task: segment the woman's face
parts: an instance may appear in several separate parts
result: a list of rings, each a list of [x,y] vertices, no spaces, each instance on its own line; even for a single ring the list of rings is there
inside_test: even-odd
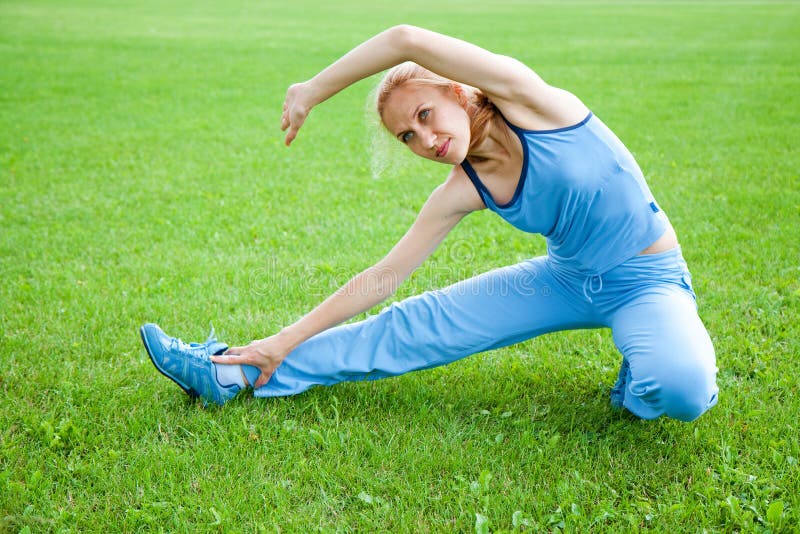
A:
[[[465,110],[458,102],[453,91],[427,85],[410,82],[396,89],[389,95],[384,110],[383,121],[388,130],[399,140],[407,145],[417,155],[435,161],[454,165],[459,164],[466,158],[470,140],[470,120]]]

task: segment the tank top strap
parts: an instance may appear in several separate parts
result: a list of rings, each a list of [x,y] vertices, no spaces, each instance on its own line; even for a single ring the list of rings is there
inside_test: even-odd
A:
[[[462,161],[461,166],[476,189],[484,204],[490,209],[495,205],[488,190],[480,179],[476,172],[469,162],[466,159]]]

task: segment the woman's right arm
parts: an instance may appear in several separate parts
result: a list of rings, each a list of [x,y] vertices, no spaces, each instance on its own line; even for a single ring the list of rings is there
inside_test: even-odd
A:
[[[484,207],[479,196],[460,168],[455,168],[450,178],[432,193],[422,208],[413,225],[385,257],[376,264],[357,275],[301,319],[272,336],[251,342],[247,347],[233,347],[227,351],[225,356],[212,358],[215,363],[228,364],[246,364],[258,367],[263,372],[253,387],[258,388],[265,384],[283,359],[296,347],[305,340],[374,307],[391,296],[402,282],[433,252],[450,231],[466,214]]]
[[[294,84],[288,88],[281,118],[281,130],[288,130],[285,139],[285,145],[290,145],[312,108],[352,84],[371,75],[394,66],[406,60],[407,52],[403,43],[403,26],[395,26],[380,33],[357,46],[308,81]]]
[[[406,61],[412,61],[446,78],[481,89],[512,123],[533,129],[550,129],[573,124],[585,117],[588,110],[574,95],[545,83],[533,70],[513,58],[491,52],[468,42],[435,32],[408,25],[400,25],[388,29],[360,44],[306,82],[295,84],[288,89],[281,119],[281,130],[287,130],[285,144],[290,145],[312,108],[357,81]]]

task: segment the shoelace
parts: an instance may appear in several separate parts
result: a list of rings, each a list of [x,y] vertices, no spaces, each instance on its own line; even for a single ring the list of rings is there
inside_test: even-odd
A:
[[[213,343],[217,342],[215,334],[215,330],[212,323],[209,323],[210,327],[210,332],[205,342],[201,343],[194,342],[189,344],[189,346],[194,347],[207,347]]]
[[[186,350],[186,348],[206,348],[217,341],[215,335],[215,330],[212,323],[210,323],[210,332],[205,342],[201,343],[194,342],[190,343],[185,343],[179,338],[171,338],[170,345],[170,349],[179,351]],[[195,351],[189,351],[192,355],[196,356]]]
[[[174,350],[179,351],[185,350],[188,348],[194,348],[202,346],[201,344],[193,343],[184,343],[181,339],[172,337],[170,340],[170,350]]]

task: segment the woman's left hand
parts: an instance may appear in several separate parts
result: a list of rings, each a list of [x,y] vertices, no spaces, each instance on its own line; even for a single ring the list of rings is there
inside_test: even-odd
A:
[[[243,347],[231,347],[221,356],[211,356],[213,363],[231,365],[249,365],[259,368],[261,373],[253,386],[255,390],[266,384],[276,369],[286,357],[289,351],[277,336],[271,336],[264,339],[254,341]]]

